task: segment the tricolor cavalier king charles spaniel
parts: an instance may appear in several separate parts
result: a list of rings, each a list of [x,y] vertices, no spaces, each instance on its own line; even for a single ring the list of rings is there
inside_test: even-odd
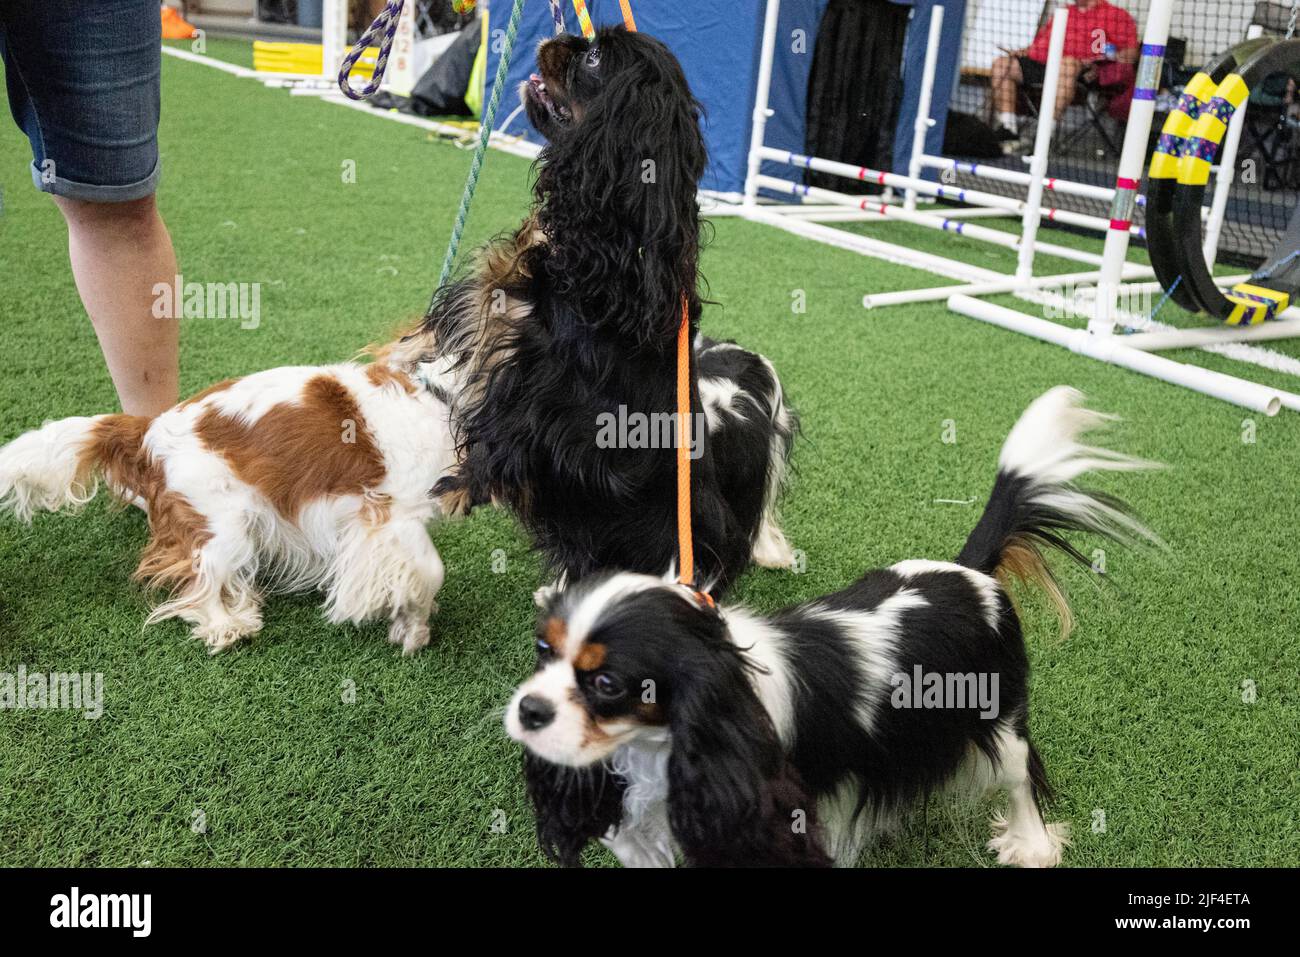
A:
[[[120,499],[143,509],[151,532],[135,577],[171,593],[147,621],[181,618],[214,654],[261,630],[263,590],[325,589],[327,618],[334,623],[390,618],[389,640],[411,655],[429,642],[429,622],[445,571],[426,529],[438,508],[430,489],[455,463],[447,404],[420,376],[382,362],[274,369],[219,384],[152,419],[120,414],[70,418],[48,424],[0,448],[0,507],[29,522],[34,512],[84,505],[104,482]]]
[[[438,486],[451,512],[492,500],[516,512],[560,583],[610,568],[660,574],[671,568],[676,552],[675,441],[692,440],[692,501],[696,562],[702,587],[720,594],[752,560],[767,566],[786,567],[794,558],[775,516],[796,423],[772,366],[763,356],[697,335],[701,301],[696,282],[700,227],[696,193],[706,159],[699,123],[700,111],[678,62],[663,44],[649,36],[617,28],[601,30],[593,40],[563,35],[540,45],[537,72],[521,90],[530,120],[549,139],[539,158],[533,210],[515,234],[487,248],[470,275],[442,289],[423,325],[392,347],[391,357],[443,365],[460,455],[459,468]],[[662,425],[675,426],[677,342],[685,296],[693,348],[692,422],[664,442]],[[637,435],[601,435],[610,422],[651,423]]]
[[[551,598],[540,619],[536,673],[519,687],[506,711],[506,731],[525,746],[528,783],[543,852],[565,865],[576,865],[587,841],[599,838],[626,865],[784,865],[852,865],[876,834],[928,795],[949,785],[973,794],[1004,791],[1010,806],[995,818],[989,847],[1003,864],[1044,867],[1058,864],[1067,829],[1044,821],[1040,807],[1049,794],[1047,775],[1029,733],[1027,656],[1019,619],[1003,583],[1010,577],[1037,584],[1052,598],[1068,629],[1069,609],[1044,559],[1044,551],[1059,551],[1086,566],[1089,562],[1064,536],[1081,530],[1124,541],[1155,539],[1120,501],[1073,484],[1086,471],[1140,469],[1148,464],[1079,442],[1106,418],[1083,407],[1079,393],[1059,386],[1034,402],[1009,434],[986,510],[954,562],[908,561],[868,573],[849,588],[767,616],[704,602],[689,590],[651,575],[611,572],[576,581]],[[906,686],[919,675],[938,676],[924,695]],[[988,701],[975,688],[994,690]]]

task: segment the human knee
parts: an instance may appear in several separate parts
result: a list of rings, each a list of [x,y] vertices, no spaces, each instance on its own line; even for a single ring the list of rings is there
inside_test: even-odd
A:
[[[56,196],[55,200],[70,228],[109,230],[128,230],[133,232],[150,227],[158,220],[158,211],[155,196],[151,194],[139,199],[115,203],[95,202]]]

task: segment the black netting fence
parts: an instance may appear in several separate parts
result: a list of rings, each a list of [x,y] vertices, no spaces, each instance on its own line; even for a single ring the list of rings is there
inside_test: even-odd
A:
[[[1134,61],[1146,21],[1148,0],[1113,0],[1108,4],[1086,0],[1072,7],[1062,88],[1055,107],[1060,118],[1049,165],[1049,176],[1102,186],[1113,187],[1131,101]],[[1025,173],[1040,105],[1051,18],[1057,0],[970,0],[964,27],[961,77],[953,109],[982,120],[997,131],[1004,156],[979,160]],[[1272,77],[1251,96],[1238,162],[1238,180],[1232,191],[1220,245],[1223,259],[1257,266],[1275,246],[1300,202],[1300,99],[1296,93],[1299,70]],[[1152,143],[1185,82],[1212,57],[1257,33],[1282,36],[1290,29],[1293,0],[1178,0],[1175,6]],[[1103,217],[1109,213],[1105,203],[1050,193],[1054,205]],[[961,184],[994,192],[1016,193],[1016,188],[962,175]],[[961,155],[962,137],[949,136],[948,155]]]

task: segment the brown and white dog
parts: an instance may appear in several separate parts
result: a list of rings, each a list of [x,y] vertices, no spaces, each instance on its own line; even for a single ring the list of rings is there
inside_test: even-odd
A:
[[[35,512],[85,505],[103,482],[122,500],[142,508],[148,516],[150,537],[134,577],[171,593],[146,622],[181,617],[213,654],[260,630],[263,591],[325,590],[325,613],[332,624],[390,617],[389,640],[411,655],[429,642],[429,622],[445,571],[426,528],[438,509],[429,489],[455,462],[446,402],[420,378],[391,367],[381,358],[374,363],[273,369],[216,385],[153,419],[119,414],[63,419],[23,435],[0,449],[0,507],[28,523]]]

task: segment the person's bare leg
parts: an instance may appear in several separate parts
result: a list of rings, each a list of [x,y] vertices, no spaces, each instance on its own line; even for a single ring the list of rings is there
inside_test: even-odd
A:
[[[1062,63],[1054,117],[1059,121],[1067,110],[1073,103],[1078,93],[1077,86],[1079,79],[1087,67],[1086,62],[1070,57],[1064,57]]]
[[[179,325],[175,318],[154,318],[155,283],[172,284],[178,268],[171,240],[152,196],[124,203],[95,203],[55,196],[55,200],[68,223],[70,260],[78,291],[94,327],[124,412],[153,417],[178,402],[178,359]]]
[[[990,82],[995,114],[1015,113],[1019,89],[1024,80],[1019,62],[1015,58],[1004,56],[994,61],[992,68]]]

